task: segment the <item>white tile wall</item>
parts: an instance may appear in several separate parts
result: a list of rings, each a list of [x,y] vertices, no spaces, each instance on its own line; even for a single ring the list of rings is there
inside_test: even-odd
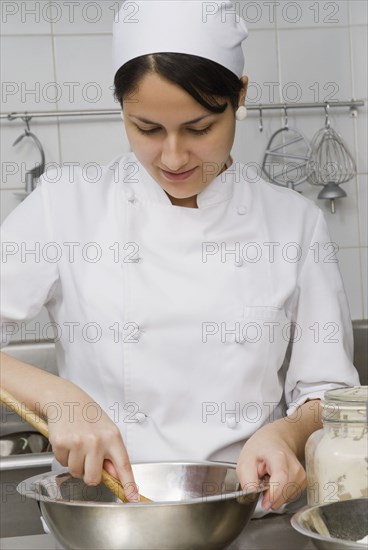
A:
[[[252,32],[257,29],[264,29],[268,30],[276,28],[276,20],[277,14],[276,12],[278,1],[262,2],[250,2],[247,0],[241,0],[234,3],[238,12],[246,21],[249,31]]]
[[[368,173],[367,153],[368,149],[367,135],[368,121],[367,98],[364,107],[360,108],[356,121],[357,143],[357,159],[356,157],[358,172],[361,173]]]
[[[353,89],[353,96],[356,98],[367,98],[367,80],[368,76],[367,67],[367,53],[368,49],[367,34],[367,28],[364,26],[355,26],[351,28],[352,50]]]
[[[348,299],[351,315],[353,319],[363,319],[363,299],[361,263],[360,251],[358,247],[356,248],[344,248],[339,250],[338,254],[339,266],[344,283],[345,289]]]
[[[363,246],[360,250],[361,254],[362,272],[362,281],[363,303],[363,318],[366,319],[368,318],[368,287],[367,283],[368,279],[368,248]]]
[[[277,103],[280,101],[279,86],[279,72],[278,51],[276,30],[268,30],[261,30],[250,32],[248,39],[245,41],[243,46],[246,60],[246,73],[249,79],[248,88],[248,104],[273,103]],[[249,54],[252,52],[268,51],[268,55],[260,62],[260,56]]]
[[[50,18],[52,22],[53,35],[66,34],[92,35],[105,33],[110,34],[113,20],[116,13],[123,0],[116,1],[112,0],[106,1],[92,2],[88,0],[80,0],[77,2],[66,2],[63,0],[52,1],[52,10]]]
[[[55,56],[57,80],[61,88],[61,94],[58,103],[59,109],[71,110],[80,109],[103,109],[116,108],[112,90],[113,80],[113,73],[111,55],[111,35],[95,35],[92,40],[90,35],[66,36],[55,36]]]
[[[333,2],[326,0],[319,0],[319,2],[304,0],[290,2],[286,1],[279,2],[276,12],[277,14],[277,24],[278,28],[292,29],[306,27],[316,28],[327,27],[335,27],[348,25],[348,0],[336,0]]]
[[[367,2],[363,0],[297,0],[262,1],[234,0],[236,7],[246,20],[250,34],[244,45],[246,68],[250,80],[249,104],[289,101],[320,101],[356,98],[367,99]],[[2,112],[40,110],[118,108],[112,96],[111,27],[114,15],[123,0],[65,2],[60,0],[38,2],[15,0],[1,3],[2,32],[1,45]],[[357,161],[358,176],[343,186],[349,197],[336,202],[336,215],[329,213],[329,205],[316,199],[320,189],[304,182],[297,190],[313,200],[325,211],[332,239],[338,242],[340,263],[353,318],[368,317],[366,291],[367,265],[367,105],[359,110],[357,119],[350,118],[348,109],[330,109],[331,124],[341,135]],[[120,117],[87,118],[33,119],[30,126],[44,146],[47,163],[94,162],[105,164],[130,148]],[[23,132],[24,122],[17,120],[13,122],[3,121],[0,127],[2,167],[1,188],[1,220],[5,218],[19,202],[12,192],[24,187],[24,173],[40,158],[30,139],[25,139],[14,148],[11,143]],[[259,114],[251,111],[246,121],[238,123],[232,155],[234,159],[249,164],[260,164],[270,136],[283,124],[282,112],[263,111],[264,132],[259,133]],[[317,110],[289,111],[289,124],[303,131],[309,140],[324,123],[324,112]],[[68,96],[74,82],[74,97]],[[92,93],[97,90],[101,93],[94,99]],[[54,97],[56,81],[59,97]],[[36,94],[25,93],[35,87]]]
[[[24,1],[5,1],[1,2],[1,29],[2,35],[34,35],[51,34],[51,21],[48,1],[36,2],[33,0],[26,0]]]
[[[364,246],[368,246],[368,207],[368,194],[367,192],[368,178],[367,174],[363,174],[357,176],[358,192],[358,206],[359,214],[360,236],[360,245],[364,247]]]
[[[353,25],[367,25],[368,21],[368,3],[364,0],[349,0],[348,2],[350,13],[350,23]]]
[[[18,110],[24,111],[28,110],[55,110],[55,82],[52,37],[45,35],[21,36],[2,36],[1,41],[1,73],[2,87],[1,110],[7,112]]]
[[[281,80],[284,92],[284,101],[314,101],[341,100],[352,97],[352,84],[350,76],[350,52],[349,29],[345,27],[332,28],[284,29],[279,31],[281,70]],[[292,82],[299,92],[294,99]]]

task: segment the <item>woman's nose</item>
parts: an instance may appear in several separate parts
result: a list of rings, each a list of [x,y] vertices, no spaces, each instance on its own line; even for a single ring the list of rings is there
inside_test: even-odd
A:
[[[168,137],[163,144],[162,148],[161,157],[161,161],[170,171],[175,172],[180,172],[180,170],[185,168],[188,164],[189,155],[186,147],[184,141],[176,137]]]

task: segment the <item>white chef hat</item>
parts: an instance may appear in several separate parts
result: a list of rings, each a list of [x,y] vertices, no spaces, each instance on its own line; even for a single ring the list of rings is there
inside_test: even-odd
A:
[[[244,73],[244,57],[241,44],[248,34],[244,19],[237,13],[234,4],[230,1],[211,0],[207,1],[187,0],[124,0],[113,24],[113,66],[114,74],[128,61],[146,54],[164,52],[182,53],[189,54],[212,60],[227,68],[240,78]]]

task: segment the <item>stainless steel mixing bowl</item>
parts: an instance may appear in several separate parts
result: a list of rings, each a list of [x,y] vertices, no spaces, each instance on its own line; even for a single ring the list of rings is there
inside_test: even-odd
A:
[[[142,494],[155,501],[151,503],[117,503],[115,497],[102,484],[94,487],[85,485],[82,480],[74,478],[67,473],[56,475],[52,472],[32,477],[19,484],[17,489],[21,494],[39,501],[42,514],[58,543],[66,549],[129,550],[197,550],[201,549],[212,550],[224,548],[239,535],[252,515],[258,499],[259,491],[243,492],[240,488],[234,464],[207,462],[195,463],[185,462],[138,463],[132,466],[136,481]]]
[[[334,502],[329,504],[310,507],[306,507],[300,510],[292,516],[291,521],[292,526],[300,533],[310,538],[316,547],[321,550],[363,550],[367,548],[367,544],[357,543],[356,541],[364,538],[368,533],[368,498],[361,498]],[[323,534],[326,528],[330,537]]]

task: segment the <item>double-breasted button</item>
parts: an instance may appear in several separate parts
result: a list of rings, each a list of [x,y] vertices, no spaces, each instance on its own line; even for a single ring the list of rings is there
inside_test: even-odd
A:
[[[134,253],[136,254],[129,256],[129,262],[127,263],[138,263],[142,261],[142,258],[138,253]]]
[[[137,412],[139,413],[136,413],[135,417],[138,423],[142,423],[146,421],[147,416],[142,412]]]
[[[143,331],[138,327],[137,328],[131,335],[132,339],[138,341],[140,340]]]
[[[237,210],[238,215],[245,215],[247,212],[247,208],[243,205],[242,205],[238,207]]]
[[[136,200],[136,196],[134,192],[132,191],[128,191],[127,194],[127,199],[130,204],[134,204]]]
[[[235,429],[237,425],[236,419],[235,415],[232,415],[228,417],[226,423],[228,428],[233,429]]]
[[[132,257],[128,260],[130,261],[124,261],[120,263],[120,265],[121,269],[125,269],[129,264],[138,264],[142,262],[143,262],[143,258],[140,256],[135,256],[137,257]]]

